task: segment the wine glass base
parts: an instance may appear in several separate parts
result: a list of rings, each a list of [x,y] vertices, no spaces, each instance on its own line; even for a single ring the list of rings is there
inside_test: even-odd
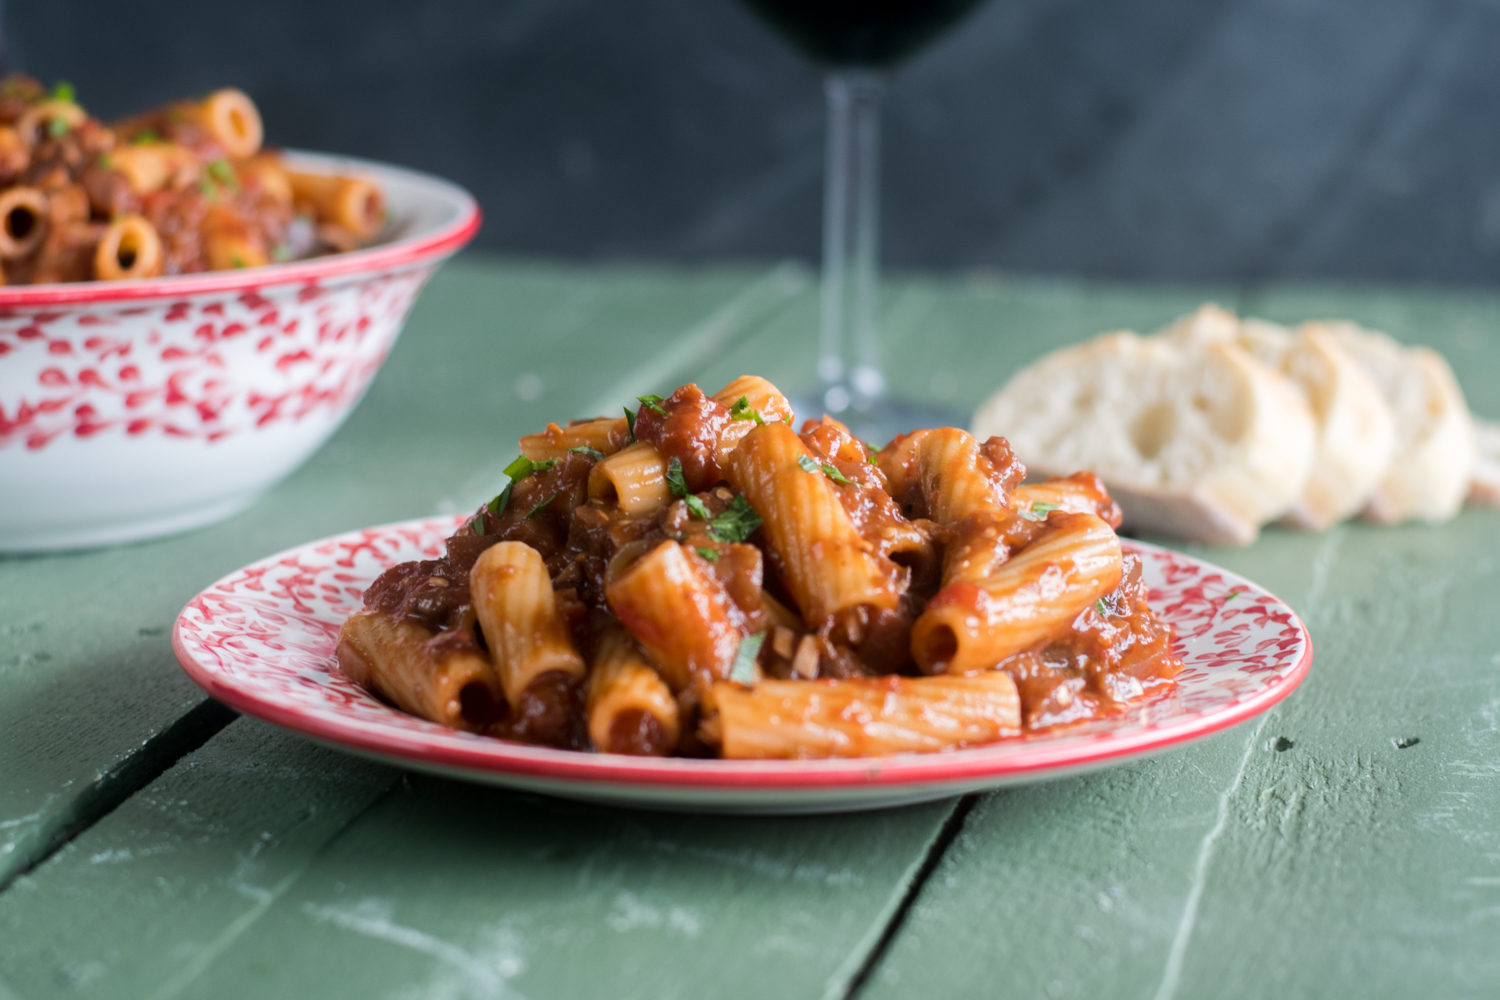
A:
[[[836,415],[854,435],[874,446],[881,447],[897,436],[917,429],[941,427],[967,427],[971,417],[970,413],[951,406],[892,398],[883,398],[866,409],[851,407]],[[820,397],[796,395],[789,398],[800,426],[802,420],[819,416],[827,411]]]

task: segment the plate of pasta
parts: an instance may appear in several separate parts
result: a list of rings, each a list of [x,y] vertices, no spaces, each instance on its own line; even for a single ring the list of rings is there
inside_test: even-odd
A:
[[[1170,748],[1256,715],[1291,693],[1312,664],[1306,628],[1281,600],[1240,576],[1177,552],[1117,536],[1120,511],[1091,473],[1031,483],[1002,436],[980,441],[958,428],[921,429],[875,449],[828,416],[796,424],[789,403],[767,380],[745,375],[711,396],[692,383],[615,417],[573,421],[523,437],[506,487],[472,513],[371,528],[304,545],[245,567],[203,591],[180,614],[172,638],[180,664],[208,693],[238,709],[325,743],[422,770],[569,797],[648,807],[718,811],[811,812],[882,807],[1071,774]]]

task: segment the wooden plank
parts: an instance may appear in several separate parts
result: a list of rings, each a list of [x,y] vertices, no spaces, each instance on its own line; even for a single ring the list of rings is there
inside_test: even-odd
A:
[[[574,269],[468,257],[444,267],[419,302],[405,334],[358,411],[307,465],[245,514],[215,527],[155,542],[58,556],[0,559],[0,886],[80,816],[80,803],[143,751],[169,762],[183,751],[162,735],[203,697],[176,666],[166,633],[178,610],[200,587],[252,559],[328,533],[458,506],[476,506],[484,497],[463,485],[484,463],[514,457],[515,438],[610,391],[624,372],[669,354],[683,335],[726,313],[729,333],[747,335],[799,287],[783,273],[754,270],[681,271],[646,268]]]
[[[31,998],[56,995],[130,997],[169,995],[191,980],[285,893],[329,839],[400,781],[401,772],[298,740],[255,720],[242,719],[173,768],[0,897],[0,981],[8,981],[15,993]]]
[[[0,976],[30,1000],[54,996],[309,996],[400,995],[569,997],[588,995],[605,982],[621,997],[837,996],[873,945],[952,807],[952,801],[874,814],[786,820],[642,813],[585,806],[397,772],[318,748],[252,720],[240,720],[0,897]]]
[[[1239,293],[1227,286],[1153,286],[1053,278],[1024,278],[984,272],[957,280],[897,274],[884,285],[881,352],[893,396],[949,406],[965,416],[1021,366],[1055,348],[1112,329],[1130,328],[1146,334],[1211,298],[1233,308]],[[816,390],[818,303],[815,289],[809,289],[756,336],[696,371],[696,380],[715,388],[743,373],[763,374],[789,394]]]
[[[1314,670],[1297,695],[1265,716],[1193,747],[1116,771],[985,798],[926,885],[899,936],[870,980],[868,997],[906,996],[917,986],[951,998],[1008,995],[1157,997],[1492,996],[1500,991],[1500,954],[1494,947],[1500,880],[1500,617],[1494,614],[1495,579],[1500,569],[1500,512],[1470,509],[1448,526],[1385,528],[1351,523],[1319,537],[1272,528],[1248,550],[1194,550],[1266,585],[1289,600],[1310,625],[1317,651]],[[1500,365],[1493,296],[1320,293],[1306,289],[1250,301],[1255,309],[1280,320],[1345,314],[1444,347],[1481,405]]]

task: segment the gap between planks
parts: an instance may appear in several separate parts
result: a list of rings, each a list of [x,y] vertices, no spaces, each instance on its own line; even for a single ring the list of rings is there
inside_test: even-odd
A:
[[[41,865],[54,854],[172,767],[185,756],[200,748],[237,718],[239,713],[210,698],[206,698],[113,767],[98,776],[92,784],[50,822],[41,826],[28,839],[18,842],[18,849],[0,870],[0,892],[7,890],[17,879]]]
[[[951,812],[927,849],[917,870],[873,945],[845,983],[841,983],[842,976],[838,972],[832,977],[824,1000],[853,1000],[859,996],[902,929],[916,900],[952,844],[956,840],[979,797],[977,792],[962,797]]]

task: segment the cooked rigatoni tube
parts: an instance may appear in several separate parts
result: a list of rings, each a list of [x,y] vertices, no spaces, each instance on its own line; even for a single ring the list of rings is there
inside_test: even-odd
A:
[[[977,513],[1001,513],[1007,509],[1005,483],[989,461],[980,454],[980,444],[974,436],[957,428],[940,428],[916,431],[898,440],[878,454],[877,459],[890,484],[891,494],[899,496],[913,485],[918,486],[926,502],[928,517],[940,524],[952,523]]]
[[[667,685],[623,628],[612,626],[601,637],[594,654],[587,682],[585,706],[588,730],[595,747],[598,751],[645,756],[669,755],[677,745],[680,730],[678,705]]]
[[[479,731],[497,715],[503,704],[501,688],[490,662],[476,650],[433,649],[433,632],[409,619],[398,619],[374,609],[362,609],[345,622],[339,633],[336,655],[341,671],[356,684],[389,700],[405,711],[445,726],[472,731]]]
[[[558,614],[554,590],[543,559],[536,550],[521,542],[502,542],[486,549],[475,563],[470,574],[471,595],[476,615],[487,643],[507,702],[517,708],[527,687],[539,677],[552,672],[582,679],[586,671],[584,661],[573,645],[565,619]]]
[[[750,430],[761,423],[790,422],[794,415],[790,403],[770,381],[758,376],[745,375],[735,379],[713,396],[713,400],[731,411],[735,418],[721,432],[716,453],[716,461],[722,469],[726,458]]]
[[[666,478],[669,462],[652,444],[637,442],[597,462],[589,472],[588,493],[590,499],[615,500],[623,511],[632,514],[650,513],[671,503],[673,498]]]
[[[212,136],[231,158],[244,159],[255,155],[260,149],[263,139],[263,123],[257,107],[247,94],[235,88],[225,88],[211,93],[200,101],[181,105],[178,113],[191,117]]]
[[[13,260],[26,256],[38,247],[47,233],[48,203],[46,195],[37,188],[18,186],[0,192],[0,260]]]
[[[781,421],[755,427],[728,457],[726,470],[730,483],[741,492],[763,520],[765,533],[793,596],[808,623],[817,624],[846,609],[864,606],[881,609],[897,608],[903,572],[857,532],[833,484],[793,430]]]
[[[535,461],[563,459],[569,451],[588,449],[607,456],[619,451],[631,442],[627,419],[623,418],[604,418],[574,423],[566,428],[550,422],[543,432],[523,436],[520,440],[520,450],[527,457]]]
[[[261,234],[246,218],[227,206],[213,206],[205,215],[200,231],[205,262],[210,270],[226,270],[264,266],[271,260]]]
[[[17,119],[15,128],[22,141],[33,147],[44,137],[44,129],[49,133],[53,122],[61,122],[70,130],[76,129],[85,123],[88,114],[78,105],[70,100],[54,99],[32,105]]]
[[[1001,671],[990,671],[976,675],[915,678],[892,676],[878,678],[802,681],[764,681],[751,688],[731,683],[715,684],[704,704],[705,721],[700,730],[708,743],[718,745],[724,758],[761,759],[852,757],[934,752],[984,744],[1021,732],[1020,702],[1014,681]]]
[[[262,153],[236,164],[235,173],[244,187],[262,192],[279,205],[291,206],[295,200],[285,164],[278,155]]]
[[[1037,538],[1003,564],[990,577],[977,583],[964,580],[943,587],[913,625],[911,644],[913,657],[926,672],[964,674],[991,668],[1004,659],[1064,633],[1081,612],[1119,585],[1122,575],[1122,554],[1119,540],[1108,524],[1093,514],[1053,512]]]
[[[115,219],[106,227],[95,252],[94,272],[97,279],[104,280],[136,279],[156,276],[162,274],[163,254],[160,239],[155,229],[148,220],[138,215],[129,215]]]
[[[118,146],[108,157],[109,168],[122,175],[129,186],[137,195],[146,195],[163,189],[173,180],[185,180],[200,173],[199,163],[190,149],[176,143],[156,141],[147,143]]]
[[[308,211],[321,223],[334,226],[346,232],[357,241],[369,240],[378,232],[385,219],[385,208],[380,189],[371,181],[359,178],[288,171],[287,175],[297,207]]]
[[[1014,509],[1036,519],[1043,519],[1051,510],[1059,509],[1070,512],[1095,514],[1114,527],[1118,527],[1122,519],[1122,513],[1097,476],[1089,472],[1080,472],[1068,477],[1048,479],[1044,482],[1019,486],[1011,492],[1010,501]]]
[[[701,687],[728,676],[742,639],[743,615],[713,571],[711,564],[675,541],[664,541],[634,562],[607,585],[606,596],[610,609],[641,645],[674,693],[684,690],[696,682]]]

